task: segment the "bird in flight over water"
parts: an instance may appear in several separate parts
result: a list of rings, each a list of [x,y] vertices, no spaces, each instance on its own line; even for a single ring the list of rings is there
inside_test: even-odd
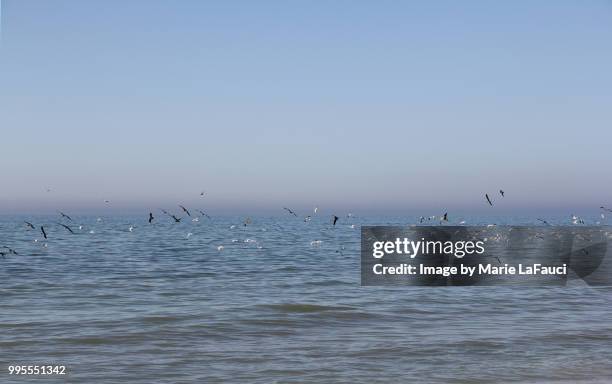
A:
[[[149,215],[148,222],[151,223],[154,219],[152,212],[150,212]]]
[[[60,211],[58,211],[62,217],[68,219],[69,221],[73,221],[71,217]]]
[[[183,206],[181,205],[178,206],[189,216],[191,216],[190,212]]]
[[[201,210],[198,209],[197,211],[203,216],[208,217],[206,218],[210,219],[210,216]]]
[[[337,221],[338,221],[339,217],[335,215],[332,215],[333,226],[335,226]]]
[[[41,233],[42,233],[44,238],[47,239],[47,234],[43,226],[40,227]]]
[[[28,227],[32,229],[35,229],[34,225],[31,223],[27,221],[24,221],[24,222],[27,226]]]
[[[290,209],[286,207],[283,207],[283,209],[287,211],[291,214],[297,217],[297,214],[293,211]]]
[[[550,225],[546,220],[539,218],[536,219],[546,225]]]
[[[504,197],[505,193],[504,191],[500,189],[499,192],[502,197]]]
[[[0,248],[5,249],[7,250],[5,251],[0,251],[0,256],[5,259],[6,258],[5,255],[9,254],[19,255],[16,251],[8,247],[4,246],[2,247],[0,247]]]
[[[488,195],[489,194],[485,194],[486,199],[490,206],[493,206],[492,202]]]
[[[55,223],[63,227],[68,230],[71,234],[74,234],[73,230],[68,226],[58,222],[59,223]]]
[[[171,214],[167,211],[164,209],[160,209],[163,213],[170,217],[174,219],[176,223],[180,222],[181,220],[181,218],[177,218],[175,215]]]

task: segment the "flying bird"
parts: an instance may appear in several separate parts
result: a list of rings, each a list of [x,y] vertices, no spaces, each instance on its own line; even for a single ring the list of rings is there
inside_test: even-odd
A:
[[[339,217],[335,215],[332,215],[333,226],[335,226],[337,221],[338,221]]]
[[[43,226],[40,227],[41,232],[43,235],[45,239],[47,239],[47,235]]]
[[[489,194],[485,194],[486,199],[491,207],[492,206],[493,206],[492,202],[488,195]]]
[[[500,189],[499,192],[500,193],[503,198],[505,193],[504,191]]]
[[[154,219],[152,212],[150,212],[149,215],[148,222],[151,223]]]
[[[550,225],[546,220],[539,218],[536,219],[546,225]]]
[[[288,211],[288,212],[296,217],[298,216],[295,212],[290,209],[286,207],[283,207],[284,210]]]
[[[180,222],[181,219],[176,217],[176,216],[170,213],[164,209],[161,209],[162,212],[168,216],[174,219],[176,223]]]
[[[607,208],[603,206],[600,207],[600,208],[606,211],[611,212],[612,212],[612,209]]]
[[[35,229],[34,225],[32,223],[25,221],[24,222],[27,226],[28,227],[32,229]]]
[[[14,250],[8,247],[4,246],[2,246],[1,248],[6,249],[6,251],[0,251],[0,256],[5,259],[7,254],[9,255],[11,254],[18,255],[18,253]]]
[[[204,197],[205,193],[205,191],[201,191],[200,194],[201,197]]]
[[[68,230],[71,234],[74,234],[73,230],[68,226],[58,222],[59,223],[55,223],[63,227]]]
[[[58,211],[63,218],[67,218],[68,220],[73,221],[71,217],[60,211]]]
[[[7,250],[7,251],[3,253],[5,254],[10,254],[19,255],[18,252],[17,252],[11,248],[6,246],[4,246],[0,247],[1,248],[3,248]]]
[[[203,216],[208,217],[206,218],[211,219],[210,216],[201,210],[197,209],[198,212]]]
[[[443,215],[442,220],[444,221],[448,221],[448,214],[447,212]]]
[[[183,206],[181,205],[178,206],[189,216],[191,216],[190,212]]]

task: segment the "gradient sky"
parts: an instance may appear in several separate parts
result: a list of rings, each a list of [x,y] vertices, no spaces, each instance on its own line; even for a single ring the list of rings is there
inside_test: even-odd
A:
[[[280,205],[310,210],[314,206],[361,212],[392,212],[458,209],[488,210],[482,194],[503,188],[509,196],[497,206],[501,210],[566,209],[572,212],[612,202],[612,1],[422,1],[42,1],[3,0],[0,81],[0,213],[99,209],[108,198],[117,210],[197,203],[218,212],[253,210],[277,213]],[[202,189],[208,193],[204,204],[197,196]]]

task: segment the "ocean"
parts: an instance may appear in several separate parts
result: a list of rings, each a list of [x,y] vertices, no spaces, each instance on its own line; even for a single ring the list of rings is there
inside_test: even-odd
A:
[[[201,217],[197,223],[186,217],[179,224],[158,212],[152,225],[147,223],[148,212],[139,217],[73,217],[73,222],[62,220],[75,234],[58,225],[59,216],[0,216],[0,246],[7,246],[19,252],[0,259],[0,382],[91,383],[375,383],[493,383],[612,382],[612,288],[594,288],[578,284],[568,287],[362,287],[360,283],[360,225],[404,225],[416,223],[416,218],[341,217],[334,228],[326,215],[307,222],[292,216],[270,218],[256,217],[244,227],[244,217]],[[8,374],[9,365],[64,365],[67,375],[33,376]],[[537,224],[536,219],[496,219],[498,224]],[[465,218],[469,225],[487,224],[490,220]],[[38,226],[43,225],[49,238],[43,239]],[[36,229],[27,229],[24,219],[36,225]]]

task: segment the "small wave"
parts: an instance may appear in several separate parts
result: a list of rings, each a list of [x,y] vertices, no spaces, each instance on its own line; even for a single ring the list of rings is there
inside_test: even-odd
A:
[[[184,317],[182,318],[174,316],[147,316],[140,319],[143,323],[148,324],[154,324],[167,323],[179,321],[183,319],[184,319]]]
[[[301,303],[286,303],[282,304],[261,305],[258,307],[265,308],[275,310],[280,312],[291,313],[312,313],[328,311],[350,311],[356,309],[348,306],[328,306],[311,304]]]
[[[304,283],[304,285],[313,286],[327,286],[346,285],[350,285],[351,283],[339,280],[321,280],[317,281],[308,281]]]

